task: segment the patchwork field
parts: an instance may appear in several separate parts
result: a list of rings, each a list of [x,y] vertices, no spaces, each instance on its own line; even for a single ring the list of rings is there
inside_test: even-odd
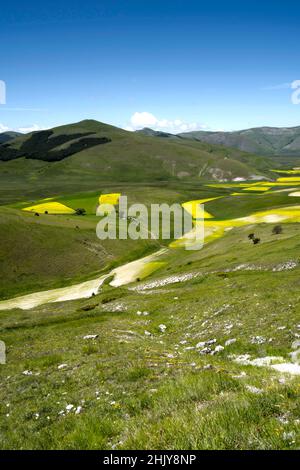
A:
[[[0,448],[50,449],[297,449],[300,444],[299,374],[300,338],[299,267],[300,205],[292,194],[297,191],[298,183],[290,179],[283,188],[278,181],[262,182],[194,184],[146,186],[141,185],[107,186],[93,192],[52,196],[15,203],[0,208],[0,227],[3,243],[0,259],[3,282],[1,286],[0,338],[7,345],[7,364],[1,368]],[[186,251],[179,240],[99,241],[95,235],[97,205],[108,199],[115,203],[118,194],[127,194],[130,203],[180,202],[194,217],[196,225],[204,219],[206,238],[203,250]],[[53,213],[49,208],[68,207],[73,213]],[[32,303],[25,304],[20,297],[30,293]],[[197,211],[195,202],[204,202],[205,211]],[[85,209],[85,215],[75,215],[78,208]],[[253,244],[250,233],[260,240],[258,244]]]

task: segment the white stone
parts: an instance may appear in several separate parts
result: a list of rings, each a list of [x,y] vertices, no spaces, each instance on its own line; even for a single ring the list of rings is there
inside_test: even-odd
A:
[[[160,324],[158,327],[161,332],[164,333],[167,328],[167,326],[163,324]]]
[[[234,338],[226,340],[225,345],[226,346],[228,346],[235,343],[237,341],[236,338]]]

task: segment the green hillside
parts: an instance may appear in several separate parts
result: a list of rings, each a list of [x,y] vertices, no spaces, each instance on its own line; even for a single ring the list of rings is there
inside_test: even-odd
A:
[[[130,132],[91,120],[22,136],[0,147],[0,204],[30,197],[34,198],[97,189],[104,183],[148,183],[175,181],[231,180],[236,177],[250,178],[259,175],[274,177],[269,171],[272,166],[268,159],[236,150],[194,141],[179,139],[172,141]]]
[[[255,247],[248,239],[249,228],[236,229],[206,249],[190,254],[175,252],[171,272],[160,272],[143,282],[120,288],[104,287],[99,295],[90,299],[42,305],[29,311],[13,310],[1,312],[0,325],[1,337],[7,345],[7,365],[1,369],[0,448],[42,449],[299,449],[299,378],[295,376],[276,371],[270,367],[258,367],[248,361],[270,357],[281,357],[283,362],[290,363],[290,354],[299,330],[299,266],[288,270],[280,269],[285,263],[299,258],[299,226],[293,223],[279,236],[272,235],[272,224],[257,228],[262,243]],[[217,346],[223,346],[216,354],[202,353],[204,341],[213,341],[212,350]],[[238,357],[248,357],[244,364],[237,362]],[[195,278],[179,279],[192,272]],[[95,335],[94,339],[85,339],[87,335]],[[247,263],[251,263],[252,269],[247,269]]]

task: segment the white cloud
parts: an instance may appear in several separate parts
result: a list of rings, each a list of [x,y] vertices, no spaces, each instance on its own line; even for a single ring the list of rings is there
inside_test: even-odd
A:
[[[16,128],[17,132],[25,133],[30,133],[30,132],[42,130],[42,129],[43,128],[36,124],[34,124],[28,127],[21,127],[17,129]]]
[[[159,119],[151,113],[143,111],[145,112],[136,112],[131,116],[130,123],[125,128],[126,130],[133,131],[147,127],[157,131],[161,131],[170,133],[175,134],[183,132],[187,132],[191,131],[207,129],[207,126],[196,122],[186,122],[179,119],[172,120],[164,119]]]
[[[43,130],[44,129],[40,126],[36,124],[26,127],[12,128],[8,127],[5,125],[0,123],[0,133],[11,131],[19,132],[24,134],[29,133],[35,131]]]
[[[6,132],[10,130],[8,127],[0,123],[0,133]]]

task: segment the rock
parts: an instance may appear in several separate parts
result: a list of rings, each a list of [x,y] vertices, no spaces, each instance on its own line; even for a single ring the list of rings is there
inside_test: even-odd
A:
[[[58,368],[59,370],[64,368],[67,367],[67,364],[65,363],[61,364],[58,366]]]
[[[200,349],[200,354],[202,355],[211,354],[212,350],[211,348],[207,347],[203,348],[201,351]]]
[[[94,334],[92,334],[90,334],[85,336],[82,338],[86,340],[89,339],[94,339],[98,338],[99,335],[97,334],[92,335]]]
[[[67,412],[71,411],[74,407],[74,405],[72,404],[68,404],[66,407]]]
[[[149,331],[145,330],[144,333],[146,336],[152,336],[152,335]]]
[[[235,343],[237,341],[236,338],[231,338],[233,339],[229,339],[225,342],[225,346],[230,346],[230,345]]]
[[[204,347],[206,343],[204,342],[200,342],[196,344],[196,348],[203,348]]]
[[[80,414],[82,410],[82,406],[78,406],[75,411],[75,414]]]
[[[166,325],[162,324],[161,323],[158,327],[161,332],[164,333],[167,328]]]
[[[252,337],[251,342],[253,344],[262,344],[266,342],[266,339],[264,337],[260,336],[254,336],[256,337]]]
[[[211,345],[216,343],[217,341],[215,338],[210,340],[209,340],[204,343],[207,345]]]
[[[206,364],[208,365],[203,366],[203,370],[212,370],[214,367],[210,364]]]
[[[293,350],[295,350],[299,348],[300,348],[300,340],[295,340],[292,344],[292,346],[291,346]]]
[[[220,345],[217,345],[214,350],[215,353],[220,352],[224,350],[224,347]]]
[[[28,370],[26,370],[22,372],[23,375],[28,376],[32,375],[32,371]]]

